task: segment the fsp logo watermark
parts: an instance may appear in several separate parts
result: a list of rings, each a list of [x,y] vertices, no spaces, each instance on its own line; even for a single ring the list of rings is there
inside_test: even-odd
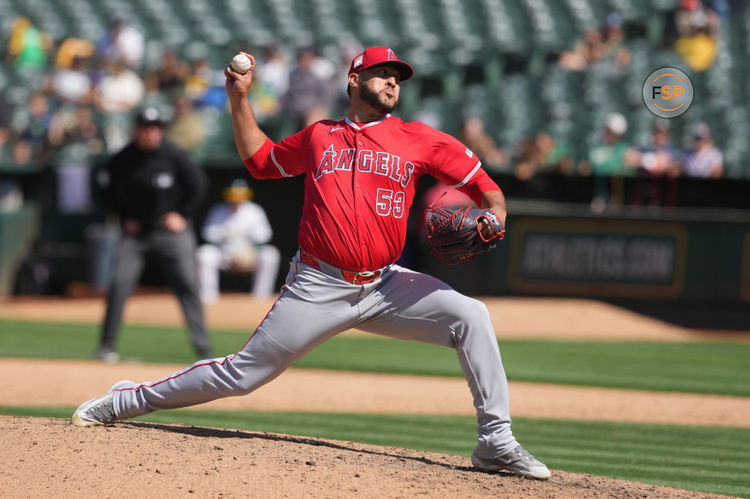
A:
[[[683,114],[690,107],[694,96],[692,83],[684,72],[676,68],[667,67],[658,69],[650,74],[643,85],[643,97],[646,107],[654,114],[663,118],[674,118]]]

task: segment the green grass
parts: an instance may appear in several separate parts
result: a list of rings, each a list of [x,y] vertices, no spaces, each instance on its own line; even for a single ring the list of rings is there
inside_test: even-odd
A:
[[[99,334],[99,325],[16,321],[0,321],[0,356],[13,357],[58,358],[90,358],[97,347]],[[190,363],[196,360],[186,330],[182,328],[132,325],[123,327],[119,335],[118,351],[125,360],[148,362],[163,362]],[[217,355],[231,354],[243,347],[252,332],[213,330],[209,332]]]
[[[500,342],[501,352],[507,375],[512,380],[609,387],[750,396],[750,344],[714,343],[584,342],[504,340]],[[449,349],[409,342],[402,342],[374,337],[351,338],[343,337],[330,340],[309,353],[295,364],[299,367],[337,369],[364,371],[409,373],[446,376],[462,376],[455,353]]]
[[[510,340],[501,342],[501,350],[508,377],[512,380],[623,388],[750,396],[750,344],[725,342],[719,343],[582,342],[570,341],[529,341]],[[373,336],[358,337],[336,337],[319,346],[296,363],[296,367],[445,376],[463,376],[453,350],[420,343],[408,342]],[[0,321],[0,356],[64,358],[89,358],[96,345],[97,327],[90,325],[69,325],[15,321]],[[194,361],[186,333],[179,328],[128,326],[123,328],[119,350],[125,359],[147,362],[174,362],[188,364]],[[211,331],[217,355],[233,353],[244,345],[251,332]]]
[[[514,418],[514,433],[524,445],[551,468],[669,486],[692,490],[750,497],[750,483],[747,479],[747,472],[750,468],[750,429],[690,427],[683,426],[549,420],[541,419]],[[197,411],[175,410],[154,413],[136,420],[163,423],[175,423],[319,437],[469,456],[476,441],[476,421],[470,417],[381,415],[363,414],[253,412],[240,411]],[[24,408],[0,406],[0,415],[69,417],[74,408]],[[195,434],[205,435],[213,433],[201,430]]]

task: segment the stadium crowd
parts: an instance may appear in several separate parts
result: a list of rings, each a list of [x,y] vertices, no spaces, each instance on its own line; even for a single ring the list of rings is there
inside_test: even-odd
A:
[[[0,168],[31,169],[50,164],[72,176],[84,176],[98,157],[118,151],[129,139],[132,114],[144,106],[158,106],[169,120],[165,136],[193,154],[199,160],[203,158],[217,119],[228,119],[223,70],[201,56],[186,60],[175,50],[167,49],[157,57],[147,58],[145,37],[123,18],[115,18],[106,32],[96,40],[70,37],[56,43],[27,18],[19,17],[12,25],[5,64],[27,85],[0,95]],[[602,177],[596,195],[606,197],[605,176],[633,176],[672,178],[681,175],[716,178],[724,174],[722,153],[713,143],[711,130],[704,122],[695,127],[691,145],[673,143],[667,121],[654,121],[653,143],[636,145],[629,141],[627,118],[613,112],[603,120],[599,142],[577,153],[550,130],[541,130],[514,143],[502,143],[496,131],[488,128],[480,116],[465,116],[459,127],[452,123],[430,123],[456,135],[482,158],[488,171],[511,173],[521,182],[532,182],[536,174],[552,171],[570,175],[590,175]],[[257,81],[252,94],[259,121],[275,139],[321,118],[340,116],[346,106],[345,75],[334,68],[346,66],[346,62],[362,47],[355,43],[340,46],[341,61],[332,61],[320,55],[313,46],[294,49],[274,43],[254,51],[258,60]],[[674,20],[674,31],[666,41],[694,72],[709,69],[716,56],[716,34],[727,2],[682,0]],[[588,30],[552,63],[567,72],[579,72],[601,60],[609,60],[615,69],[629,65],[631,56],[623,41],[623,20],[616,14],[608,15],[601,28]]]

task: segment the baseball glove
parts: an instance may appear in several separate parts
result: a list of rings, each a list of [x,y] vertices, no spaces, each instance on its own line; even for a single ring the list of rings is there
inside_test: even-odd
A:
[[[492,210],[464,207],[455,209],[451,208],[430,206],[426,211],[425,218],[428,240],[431,246],[431,253],[440,260],[449,264],[458,264],[475,258],[478,254],[488,251],[496,246],[497,241],[503,240],[505,231],[503,226],[497,215]],[[484,235],[480,224],[481,220],[485,222],[485,227]]]

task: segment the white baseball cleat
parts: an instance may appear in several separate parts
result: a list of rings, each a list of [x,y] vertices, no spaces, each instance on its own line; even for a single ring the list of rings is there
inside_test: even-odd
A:
[[[116,389],[134,385],[134,381],[124,380],[114,384],[105,394],[87,401],[80,405],[72,416],[71,420],[74,425],[84,427],[102,425],[113,422],[117,419],[113,405],[113,396]]]
[[[94,355],[94,359],[101,360],[108,363],[116,363],[120,361],[120,356],[117,352],[106,348],[102,348],[96,351]]]
[[[551,474],[548,468],[527,451],[519,444],[515,449],[508,453],[497,458],[487,459],[479,457],[476,451],[471,455],[471,461],[474,467],[484,471],[491,472],[502,470],[507,471],[528,478],[540,480],[546,480],[550,478]]]

